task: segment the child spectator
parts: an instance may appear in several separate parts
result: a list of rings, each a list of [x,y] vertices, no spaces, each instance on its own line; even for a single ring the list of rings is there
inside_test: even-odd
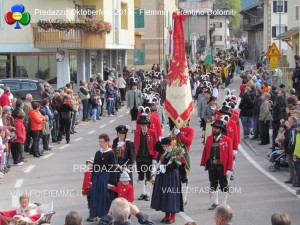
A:
[[[132,203],[134,198],[134,191],[133,186],[128,182],[131,180],[128,173],[123,171],[120,177],[119,181],[117,185],[117,187],[109,185],[108,184],[108,189],[110,189],[115,192],[118,193],[118,197],[124,198],[128,200],[128,202]]]
[[[92,158],[91,158],[86,161],[86,170],[84,174],[84,178],[82,188],[82,195],[85,196],[86,196],[88,204],[88,209],[90,209],[91,205],[91,191],[92,183],[91,183],[93,164],[94,159]],[[87,219],[88,222],[94,222],[96,221],[91,221],[91,217],[92,218],[89,214],[89,217]]]
[[[96,122],[97,117],[98,103],[97,95],[92,95],[91,100],[90,98],[90,102],[92,109],[92,121],[95,122]]]
[[[16,136],[17,138],[11,142],[11,151],[14,163],[14,165],[15,165],[19,166],[24,164],[24,162],[22,162],[22,154],[26,137],[26,130],[24,122],[25,114],[25,112],[24,111],[20,111],[15,119]]]
[[[101,93],[100,89],[96,89],[97,103],[98,104],[97,109],[97,120],[101,120],[100,116],[101,114],[101,108],[102,104],[101,97]]]

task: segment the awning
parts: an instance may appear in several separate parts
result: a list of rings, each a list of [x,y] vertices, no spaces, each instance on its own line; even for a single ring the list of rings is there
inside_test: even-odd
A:
[[[293,44],[295,43],[299,43],[299,27],[294,27],[281,34],[277,36],[276,37],[275,39],[284,41],[285,42],[293,49]]]

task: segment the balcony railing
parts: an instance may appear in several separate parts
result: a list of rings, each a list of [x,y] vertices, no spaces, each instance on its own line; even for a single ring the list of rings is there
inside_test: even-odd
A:
[[[101,49],[105,48],[105,35],[100,35],[94,34],[80,30],[71,29],[68,31],[63,31],[52,29],[45,30],[38,28],[36,24],[31,24],[33,31],[33,40],[35,48],[61,48],[84,49]]]

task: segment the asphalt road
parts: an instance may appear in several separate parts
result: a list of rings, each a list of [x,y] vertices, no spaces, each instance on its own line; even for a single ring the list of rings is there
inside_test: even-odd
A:
[[[24,166],[15,167],[8,173],[0,186],[0,212],[16,207],[13,195],[20,194],[27,194],[31,196],[31,201],[45,203],[53,202],[56,213],[52,220],[52,224],[64,224],[64,218],[67,213],[73,210],[77,211],[82,215],[84,220],[88,217],[86,198],[81,196],[81,189],[85,160],[94,156],[95,152],[99,149],[97,140],[99,133],[107,133],[112,139],[116,137],[115,127],[120,124],[130,124],[130,119],[127,109],[122,108],[117,116],[111,117],[105,117],[100,121],[96,123],[89,122],[80,124],[77,129],[77,133],[71,136],[71,142],[67,145],[63,140],[60,145],[54,144],[53,150],[38,159],[25,154],[28,161]],[[262,154],[257,154],[241,141],[240,149],[237,159],[235,170],[235,180],[230,183],[232,194],[227,198],[234,211],[234,224],[247,225],[253,224],[262,225],[271,224],[270,217],[275,211],[288,213],[291,217],[293,224],[299,224],[300,218],[299,209],[300,205],[299,196],[294,195],[296,191],[282,182],[289,177],[286,169],[273,173],[267,172],[270,164]],[[191,125],[195,130],[195,138],[191,150],[191,172],[188,176],[189,180],[189,186],[188,203],[183,212],[177,215],[175,224],[184,224],[189,220],[193,220],[202,225],[214,225],[213,212],[207,209],[212,204],[210,196],[206,191],[209,186],[208,174],[200,172],[200,161],[203,147],[200,128],[196,113],[191,120]],[[134,203],[145,213],[149,214],[157,225],[163,217],[163,213],[154,211],[150,207],[150,202],[136,200]],[[134,174],[135,200],[141,194],[142,186],[136,183],[137,174]],[[235,82],[230,86],[237,90],[241,80],[235,77]],[[165,127],[164,135],[168,135],[168,127]],[[128,137],[133,141],[133,135],[129,132]],[[224,95],[223,90],[220,91],[220,99]],[[137,224],[135,218],[133,218],[134,224]]]

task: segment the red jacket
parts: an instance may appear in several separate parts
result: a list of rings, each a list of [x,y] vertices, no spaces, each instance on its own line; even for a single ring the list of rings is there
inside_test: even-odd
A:
[[[92,188],[91,180],[92,176],[92,172],[86,171],[84,174],[84,178],[82,188],[82,194],[83,196],[87,195],[87,190]]]
[[[227,135],[232,141],[233,148],[234,150],[238,150],[238,136],[237,131],[236,122],[230,119],[228,123],[226,125],[226,135],[227,133],[226,137]]]
[[[156,112],[152,112],[150,120],[150,129],[152,129],[156,131],[157,139],[159,139],[159,137],[162,137],[162,129],[160,120]],[[140,112],[138,112],[137,118],[137,122],[138,121],[142,113]],[[142,129],[141,128],[139,124],[136,124],[136,130]]]
[[[224,175],[226,175],[226,171],[228,170],[232,170],[233,168],[233,151],[231,139],[224,135],[221,138],[220,142],[219,140],[220,159],[222,166],[223,164],[224,171]],[[207,166],[207,163],[210,158],[210,153],[213,141],[213,136],[211,135],[209,136],[208,136],[206,141],[202,155],[201,164],[199,165],[203,166]]]
[[[34,131],[38,131],[42,130],[42,125],[45,120],[45,117],[37,110],[29,110],[28,112],[30,121],[31,123],[31,129],[29,130]]]
[[[10,106],[11,104],[9,98],[9,92],[4,92],[0,97],[0,106],[2,107],[6,106]]]
[[[17,117],[14,121],[14,126],[16,130],[15,130],[17,137],[17,139],[12,142],[16,143],[23,143],[21,144],[25,143],[26,137],[26,129],[24,123],[24,121],[18,118]]]
[[[158,140],[157,136],[155,131],[151,129],[148,129],[148,131],[146,135],[148,150],[149,150],[149,154],[155,159],[157,158],[158,152],[154,150],[154,146],[155,144]],[[136,154],[137,156],[140,148],[140,140],[141,128],[140,130],[136,130],[134,136],[134,143],[136,147]]]
[[[111,190],[117,193],[118,193],[118,197],[120,198],[124,198],[128,200],[128,202],[130,202],[132,203],[134,199],[134,189],[133,187],[129,182],[128,185],[125,186],[121,183],[123,182],[118,182],[117,187],[112,187]]]
[[[190,148],[194,138],[194,130],[193,128],[189,126],[186,126],[180,129],[180,134],[179,132],[178,137],[181,141],[186,147],[188,151],[189,152],[190,152]],[[186,162],[183,156],[181,159],[182,164],[183,163],[187,163]]]
[[[240,143],[240,128],[241,130],[239,120],[239,114],[236,110],[232,110],[232,115],[230,119],[234,121],[236,123],[237,129],[237,133],[238,143]]]

